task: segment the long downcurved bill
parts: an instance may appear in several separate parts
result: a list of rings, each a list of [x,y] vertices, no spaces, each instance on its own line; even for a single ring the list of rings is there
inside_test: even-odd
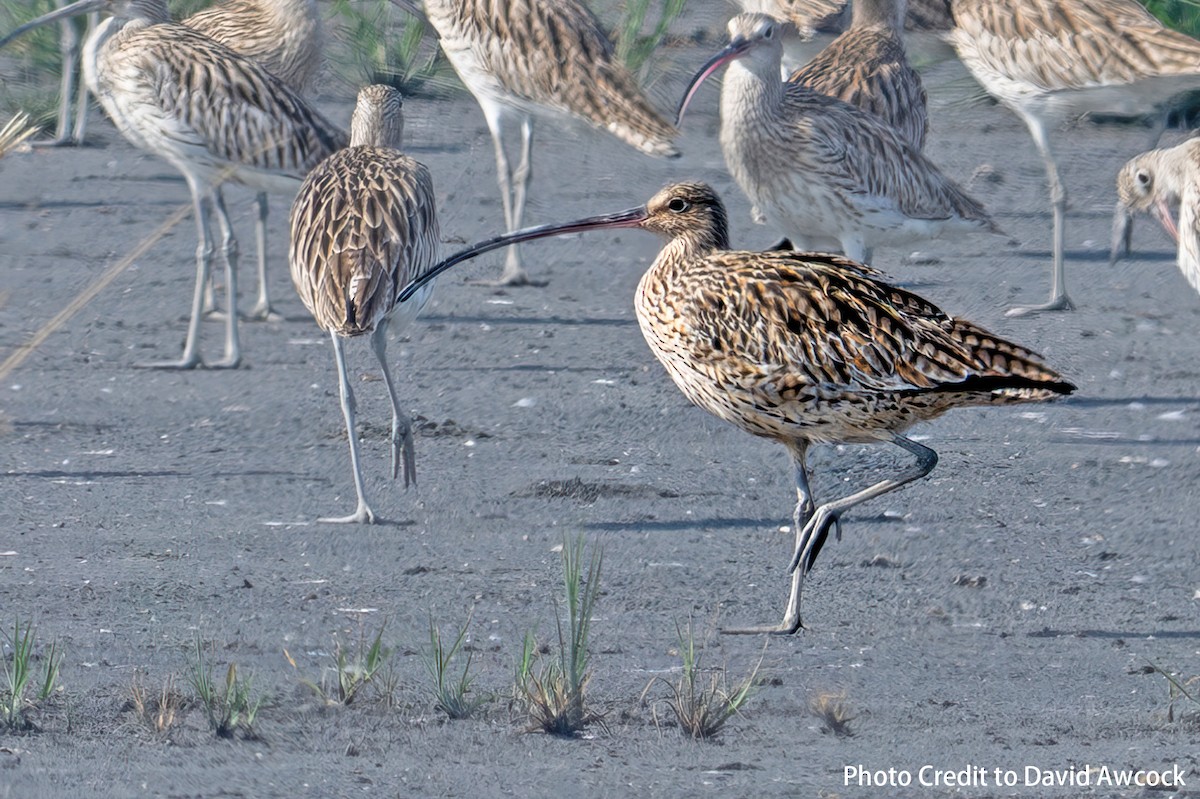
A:
[[[76,0],[78,1],[50,12],[20,26],[4,37],[0,39],[0,48],[32,29],[63,19],[101,9],[108,5],[107,0]]]
[[[1155,203],[1154,207],[1160,223],[1177,244],[1179,241],[1179,231],[1174,219],[1172,217],[1169,204],[1164,199],[1160,199]]]
[[[749,49],[750,42],[739,37],[730,42],[727,46],[710,58],[695,74],[688,85],[677,111],[675,125],[680,126],[685,112],[702,82],[727,63],[740,57]]]
[[[603,228],[624,228],[640,226],[649,216],[646,206],[642,206],[613,214],[591,217],[565,223],[543,225],[527,228],[502,235],[480,242],[440,262],[405,286],[399,296],[399,302],[406,301],[425,284],[457,264],[481,254],[509,245],[525,241],[570,233]]]

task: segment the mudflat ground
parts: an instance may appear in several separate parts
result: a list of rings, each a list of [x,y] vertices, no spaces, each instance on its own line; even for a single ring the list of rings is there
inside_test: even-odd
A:
[[[318,515],[351,512],[354,496],[329,344],[291,291],[286,265],[286,203],[273,205],[271,285],[284,321],[243,326],[245,367],[234,371],[146,372],[133,363],[178,354],[191,290],[194,226],[180,223],[0,382],[0,626],[28,620],[64,651],[60,692],[31,716],[40,732],[0,735],[0,796],[708,796],[881,797],[1200,796],[1200,724],[1167,720],[1167,681],[1148,667],[1200,674],[1200,300],[1174,268],[1172,244],[1149,221],[1138,224],[1134,257],[1110,268],[1105,257],[1116,169],[1150,140],[1143,127],[1081,123],[1063,134],[1062,169],[1071,192],[1068,280],[1077,311],[1008,320],[1007,306],[1042,300],[1048,289],[1049,217],[1040,162],[1020,121],[998,106],[968,100],[974,85],[954,60],[929,67],[932,158],[985,202],[1010,238],[981,236],[880,252],[876,265],[949,310],[1039,350],[1080,387],[1075,398],[1049,406],[955,412],[914,432],[942,457],[931,477],[852,513],[805,585],[805,631],[785,639],[715,636],[716,624],[775,622],[786,595],[793,491],[784,449],[746,436],[688,405],[641,341],[631,295],[660,242],[635,230],[529,244],[525,263],[547,286],[500,291],[464,282],[498,273],[499,255],[447,274],[424,314],[390,346],[404,404],[418,420],[419,489],[406,491],[387,476],[387,401],[366,346],[351,345],[369,493],[388,524],[362,528],[316,524]],[[133,149],[95,113],[91,147],[13,155],[0,168],[0,355],[10,354],[188,199],[184,184],[164,162]],[[588,698],[606,720],[573,741],[535,733],[498,698],[471,721],[444,722],[432,706],[423,658],[430,618],[449,629],[468,620],[477,691],[505,695],[525,631],[552,642],[563,538],[581,534],[604,558]],[[681,160],[655,161],[581,125],[539,124],[528,221],[546,222],[632,207],[675,178],[704,178],[726,197],[737,247],[766,247],[777,233],[755,225],[718,152],[715,89],[704,89],[680,138]],[[437,186],[446,252],[502,229],[490,140],[476,104],[468,97],[407,102],[409,152],[431,167]],[[152,734],[129,707],[135,680],[155,691],[171,676],[182,693],[197,637],[221,676],[230,662],[268,697],[252,739],[218,740],[192,705],[166,735]],[[705,643],[705,664],[740,679],[762,658],[760,690],[713,743],[681,736],[663,702],[679,672],[677,627],[691,617]],[[352,647],[384,626],[396,680],[391,707],[367,697],[348,707],[325,707],[301,680],[320,681],[338,644]],[[852,446],[818,449],[812,460],[819,499],[845,493],[905,464],[903,453]],[[710,46],[669,49],[653,96],[666,109],[721,35],[723,5],[693,2],[684,29],[708,31]],[[1098,784],[1100,769],[1178,771],[1186,784],[1168,792]],[[232,190],[249,297],[253,244],[250,195]],[[809,705],[824,695],[845,696],[848,735],[833,734]],[[863,768],[912,778],[908,787],[847,784],[846,767]],[[318,102],[333,117],[347,120],[354,87],[328,83]],[[1051,770],[1090,774],[1090,787],[1029,785]],[[964,787],[918,783],[968,768]],[[220,324],[205,324],[206,353],[219,354]]]

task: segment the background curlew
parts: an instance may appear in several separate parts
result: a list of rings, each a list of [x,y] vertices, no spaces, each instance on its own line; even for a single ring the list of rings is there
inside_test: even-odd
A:
[[[399,152],[403,126],[401,95],[391,87],[373,84],[360,90],[352,121],[350,146],[330,156],[310,172],[292,205],[289,259],[293,282],[305,306],[331,337],[338,371],[341,403],[348,435],[358,506],[351,516],[320,519],[325,522],[374,523],[378,518],[366,500],[356,433],[356,405],[347,370],[342,339],[370,334],[372,347],[382,370],[392,408],[392,475],[394,480],[402,466],[406,486],[416,480],[411,420],[402,413],[385,354],[389,321],[403,328],[416,317],[432,292],[432,284],[425,285],[413,300],[400,306],[397,300],[400,289],[423,274],[436,261],[439,236],[432,180],[425,166]]]
[[[782,84],[777,77],[781,50],[778,22],[762,14],[740,14],[729,21],[730,43],[696,72],[680,104],[679,121],[701,83],[723,65],[729,64],[721,90],[721,144],[730,173],[768,223],[776,227],[800,250],[842,251],[853,260],[869,263],[873,247],[934,238],[950,232],[998,231],[985,210],[879,117],[797,84]]]
[[[775,251],[729,252],[726,213],[717,195],[704,183],[683,183],[665,187],[644,206],[610,215],[533,228],[490,239],[447,259],[404,290],[402,300],[447,267],[510,242],[599,228],[640,227],[663,236],[669,242],[638,283],[635,306],[643,337],[681,391],[696,405],[747,432],[785,444],[791,454],[798,501],[793,516],[796,545],[791,561],[792,585],[783,620],[779,625],[731,631],[793,634],[801,625],[799,606],[802,582],[828,536],[848,509],[926,476],[938,462],[935,451],[902,435],[907,428],[957,407],[1044,401],[1073,392],[1075,387],[1043,363],[1038,355],[964,320],[953,318],[917,295],[885,283],[877,271],[838,256]],[[812,443],[894,443],[917,457],[914,467],[844,498],[815,506],[805,456]]]
[[[508,230],[516,230],[522,226],[531,162],[534,113],[545,112],[574,117],[609,132],[646,154],[675,158],[679,153],[672,143],[676,130],[654,110],[630,73],[616,58],[614,47],[592,12],[578,0],[423,0],[425,14],[438,33],[443,51],[482,109],[494,142],[498,179]],[[521,265],[517,247],[509,249],[500,285],[526,285],[530,280]],[[511,168],[504,144],[505,130],[511,120],[520,126],[521,147],[516,169]],[[406,0],[394,0],[403,7],[415,11],[415,4]]]
[[[1190,285],[1200,293],[1200,139],[1190,139],[1174,147],[1150,151],[1132,159],[1119,171],[1116,183],[1121,206],[1131,211],[1154,211],[1163,226],[1177,242],[1177,264]],[[1172,220],[1171,209],[1176,204],[1179,208],[1179,221]]]
[[[907,60],[902,33],[906,0],[853,0],[851,26],[807,65],[795,71],[787,81],[843,101],[874,114],[892,126],[914,149],[923,150],[927,125],[927,95],[920,78]]]
[[[81,0],[23,25],[0,42],[1,46],[32,27],[103,8],[115,14],[96,27],[86,41],[83,65],[88,86],[122,134],[138,147],[162,156],[185,176],[191,193],[198,227],[197,276],[190,322],[181,359],[144,365],[187,369],[201,364],[198,339],[204,292],[209,280],[214,249],[209,216],[215,211],[221,230],[229,309],[224,357],[212,366],[233,367],[240,362],[236,307],[236,272],[237,246],[219,187],[229,179],[269,191],[293,191],[306,171],[338,146],[344,135],[303,102],[300,97],[263,68],[192,29],[170,22],[164,0]]]
[[[1012,315],[1048,310],[1065,310],[1073,307],[1066,290],[1064,268],[1066,188],[1059,175],[1050,135],[1058,125],[1087,113],[1100,111],[1132,116],[1156,112],[1181,92],[1200,86],[1200,42],[1166,28],[1134,0],[953,0],[952,7],[956,25],[950,37],[965,65],[985,89],[1024,121],[1044,162],[1053,214],[1052,279],[1050,298],[1045,304],[1010,309]]]

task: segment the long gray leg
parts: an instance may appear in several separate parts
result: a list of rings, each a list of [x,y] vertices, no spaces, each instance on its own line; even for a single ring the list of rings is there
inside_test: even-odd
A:
[[[375,523],[376,515],[367,503],[362,475],[356,429],[356,402],[349,380],[342,339],[337,333],[330,331],[339,378],[340,399],[348,436],[354,480],[357,497],[357,506],[354,514],[343,517],[321,517],[318,521],[328,523]]]
[[[1050,147],[1044,123],[1033,116],[1023,116],[1043,160],[1050,192],[1053,214],[1053,245],[1052,284],[1050,300],[1042,305],[1011,308],[1006,312],[1006,316],[1020,316],[1041,311],[1060,310],[1071,310],[1075,307],[1066,293],[1064,261],[1065,247],[1065,216],[1067,201],[1066,189],[1058,173],[1057,165]]]
[[[916,455],[917,464],[893,478],[887,479],[851,495],[817,507],[805,526],[797,534],[795,550],[789,568],[792,574],[791,589],[783,620],[779,625],[744,629],[722,630],[727,633],[752,633],[793,634],[801,628],[800,602],[803,580],[830,531],[836,528],[840,537],[840,518],[847,510],[869,500],[895,490],[929,474],[937,464],[937,453],[933,450],[898,434],[893,434],[890,441]]]
[[[268,195],[264,192],[259,192],[256,197],[258,216],[256,223],[256,239],[258,254],[257,274],[258,278],[258,290],[257,301],[248,318],[257,320],[272,321],[279,321],[283,318],[273,310],[270,302],[267,275],[267,241],[266,230],[269,211]]]
[[[189,175],[185,175],[192,197],[198,237],[196,256],[196,279],[186,340],[183,353],[180,359],[174,361],[146,362],[134,364],[140,368],[192,369],[201,364],[198,349],[200,320],[202,316],[205,290],[211,276],[211,266],[214,250],[211,232],[210,218],[212,202],[211,198],[212,190]]]
[[[72,125],[72,104],[75,99],[75,89],[80,70],[80,35],[74,17],[68,17],[59,21],[61,66],[59,104],[55,134],[53,139],[35,142],[39,146],[60,146],[72,143],[71,131]],[[67,0],[57,0],[59,8],[68,5]]]
[[[405,487],[416,484],[415,450],[410,418],[401,411],[399,400],[386,356],[386,333],[388,324],[385,319],[379,323],[372,335],[372,347],[381,367],[392,408],[392,431],[391,438],[392,460],[392,478],[396,479],[400,471],[402,462]]]
[[[77,90],[74,126],[71,133],[71,142],[77,146],[83,144],[86,133],[90,103],[89,92],[86,82],[83,78],[81,64]],[[89,35],[99,22],[98,12],[91,12],[86,17],[85,29]]]
[[[209,365],[213,368],[236,368],[240,362],[239,320],[237,311],[238,297],[237,275],[238,261],[238,247],[220,187],[213,190],[213,204],[221,230],[222,240],[221,250],[225,268],[225,283],[228,313],[225,319],[226,335],[224,355],[222,359]]]
[[[512,173],[503,142],[503,112],[499,109],[484,108],[485,117],[494,142],[497,173],[507,228],[510,232],[519,228],[524,209],[525,183],[529,173],[528,150],[531,143],[532,127],[527,116],[523,117],[522,125],[523,143],[523,155],[516,174]],[[509,245],[504,271],[497,281],[473,281],[485,285],[517,286],[530,285],[530,281],[520,262],[520,253],[517,245]],[[518,186],[514,190],[514,178]]]

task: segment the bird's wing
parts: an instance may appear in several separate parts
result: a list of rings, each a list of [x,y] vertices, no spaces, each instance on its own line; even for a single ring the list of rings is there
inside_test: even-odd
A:
[[[305,181],[292,207],[290,260],[293,282],[304,303],[323,327],[349,335],[366,332],[390,313],[402,288],[436,263],[439,234],[432,181],[426,166],[396,151],[384,148],[356,147],[340,151],[313,170]]]
[[[292,90],[260,66],[199,33],[178,25],[157,25],[138,32],[128,42],[131,59],[140,59],[152,87],[154,99],[171,129],[164,131],[167,135],[203,146],[211,157],[236,165],[303,175],[318,162],[347,143],[345,134],[313,109]]]
[[[1166,27],[1133,0],[956,0],[952,4],[956,27],[951,33],[951,40],[1009,78],[1047,90],[1075,89],[1114,84],[1128,84],[1149,76],[1195,73],[1200,70],[1200,42]]]

